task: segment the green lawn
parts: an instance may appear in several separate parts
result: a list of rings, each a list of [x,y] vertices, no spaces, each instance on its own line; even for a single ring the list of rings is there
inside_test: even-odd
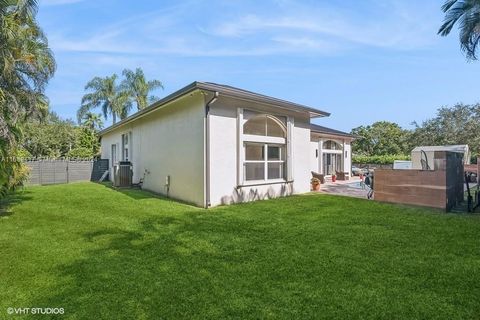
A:
[[[139,191],[117,191],[102,185],[90,183],[30,188],[9,198],[9,209],[0,215],[0,319],[7,318],[6,307],[64,307],[65,313],[61,319],[129,319],[282,318],[287,319],[330,318],[429,318],[460,319],[480,317],[480,217],[445,214],[441,212],[383,204],[357,199],[322,195],[307,195],[204,210],[164,199]]]

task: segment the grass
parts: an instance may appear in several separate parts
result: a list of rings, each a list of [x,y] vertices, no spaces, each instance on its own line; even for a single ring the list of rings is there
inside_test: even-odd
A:
[[[478,216],[444,214],[436,211],[382,204],[364,200],[322,195],[307,195],[204,210],[164,199],[138,190],[117,191],[102,185],[90,183],[30,188],[10,197],[0,213],[0,318],[7,317],[6,307],[63,307],[65,312],[61,319],[118,319],[293,318],[435,318],[454,319],[479,318],[480,312],[480,220]]]

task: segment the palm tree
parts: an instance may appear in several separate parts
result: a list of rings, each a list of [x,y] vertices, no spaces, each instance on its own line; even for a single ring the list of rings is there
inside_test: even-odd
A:
[[[93,131],[101,130],[103,126],[103,122],[100,114],[93,113],[91,112],[87,112],[84,116],[82,120],[83,120],[82,125],[86,127],[87,127]]]
[[[138,68],[134,71],[127,69],[123,70],[123,75],[125,78],[122,82],[122,88],[127,91],[131,95],[135,102],[139,111],[145,108],[151,103],[159,99],[154,96],[149,96],[150,92],[158,88],[163,88],[162,82],[158,80],[153,80],[147,81],[144,74],[143,70],[140,68]]]
[[[477,60],[476,52],[477,46],[480,40],[480,0],[447,0],[442,7],[442,10],[445,14],[444,22],[437,33],[443,36],[447,36],[451,31],[454,25],[458,24],[460,32],[460,42],[462,50],[466,52],[467,58],[473,60]]]
[[[55,61],[52,53],[48,46],[48,42],[35,20],[37,5],[36,0],[0,0],[0,106],[4,121],[15,127],[16,122],[32,116],[45,115],[48,108],[48,100],[44,94],[44,87],[55,71]],[[2,133],[7,134],[5,124],[0,129]]]
[[[111,115],[114,123],[116,123],[117,117],[124,118],[128,115],[132,105],[130,97],[128,92],[120,88],[116,83],[118,76],[115,74],[108,76],[104,78],[96,77],[89,81],[85,87],[85,90],[91,90],[92,92],[85,94],[82,99],[82,105],[78,111],[77,116],[79,124],[86,113],[95,108],[100,107],[106,120],[109,114]]]
[[[55,69],[55,61],[52,53],[48,46],[48,41],[36,21],[37,0],[0,0],[0,158],[12,156],[16,149],[17,143],[21,136],[20,126],[29,118],[46,116],[48,109],[48,100],[44,94],[44,89],[49,79],[53,76]],[[21,165],[17,163],[1,160],[0,165],[0,193],[12,186],[10,181],[14,180]]]

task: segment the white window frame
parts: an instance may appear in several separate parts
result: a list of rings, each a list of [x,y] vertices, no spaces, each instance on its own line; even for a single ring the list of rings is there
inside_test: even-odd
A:
[[[118,162],[117,144],[111,144],[111,150],[110,148],[111,158],[111,167],[115,166]]]
[[[293,182],[292,147],[292,139],[293,119],[292,117],[285,117],[287,122],[284,128],[286,132],[286,138],[278,137],[243,134],[243,125],[250,119],[244,119],[244,108],[237,108],[237,157],[238,161],[237,166],[237,182],[238,186],[244,186],[264,184],[273,184],[278,183]],[[264,172],[264,179],[256,180],[246,180],[245,173],[245,163],[264,163],[265,167]],[[263,144],[265,160],[245,160],[245,147],[246,143],[252,143]],[[284,177],[279,179],[268,179],[268,163],[273,163],[275,162],[284,163]],[[268,145],[273,146],[279,146],[284,147],[285,151],[284,160],[268,160]],[[267,114],[268,116],[277,117],[272,114]],[[265,113],[260,112],[256,112],[260,115]],[[251,110],[253,112],[257,111]]]
[[[322,144],[322,148],[323,150],[327,150],[330,153],[343,153],[343,143],[341,143],[333,139],[325,139],[327,140],[323,140]],[[326,149],[323,145],[324,143],[328,143],[326,142],[331,142],[335,143],[336,147],[337,146],[339,147],[335,149]]]
[[[121,138],[121,151],[122,153],[121,157],[122,161],[132,161],[132,133],[133,132],[130,131],[122,133]],[[129,142],[125,143],[125,137],[127,137],[128,141]],[[128,153],[128,157],[126,157],[126,150]]]
[[[262,146],[264,156],[264,160],[249,160],[245,159],[243,163],[244,179],[245,184],[253,183],[254,184],[263,183],[272,181],[275,182],[279,182],[286,181],[286,178],[282,178],[268,179],[268,165],[272,163],[279,163],[283,164],[283,176],[286,177],[286,155],[281,154],[283,147],[285,154],[286,152],[286,144],[282,144],[262,143],[257,142],[245,141],[244,144],[244,151],[247,144],[254,145]],[[245,165],[249,163],[259,163],[264,165],[264,178],[255,180],[246,180],[246,174]],[[280,160],[269,160],[268,147],[280,147]],[[283,156],[283,160],[281,160]]]
[[[340,155],[340,165],[341,171],[345,170],[344,169],[345,159],[348,156],[344,154],[345,148],[345,142],[331,138],[326,138],[324,139],[320,139],[319,142],[320,154],[319,167],[319,171],[327,176],[331,176],[331,174],[327,175],[324,169],[324,162],[323,155],[325,154]],[[339,148],[337,149],[325,149],[323,144],[329,141],[331,141],[335,143]],[[336,168],[333,170],[337,171]]]

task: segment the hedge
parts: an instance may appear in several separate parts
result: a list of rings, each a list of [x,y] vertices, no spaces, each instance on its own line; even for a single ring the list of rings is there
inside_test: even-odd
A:
[[[375,156],[357,155],[353,155],[352,159],[352,163],[365,164],[393,164],[395,159],[396,160],[411,160],[411,157],[408,155],[383,155]]]

